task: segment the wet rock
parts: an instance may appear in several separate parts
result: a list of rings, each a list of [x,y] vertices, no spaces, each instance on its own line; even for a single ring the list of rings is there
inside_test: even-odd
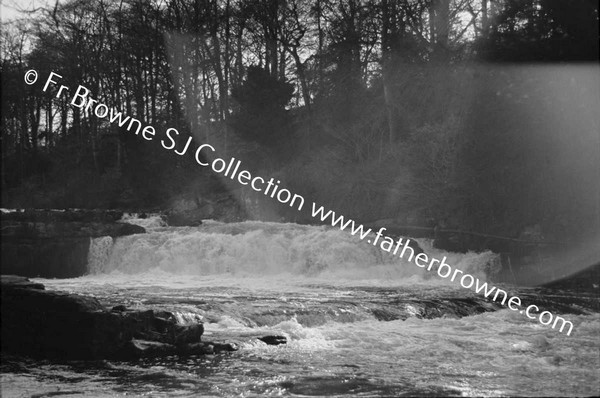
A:
[[[184,355],[210,355],[215,354],[214,345],[211,343],[197,343],[195,344],[190,344],[186,352],[181,354]]]
[[[1,343],[2,351],[45,357],[72,357],[78,354],[84,357],[94,357],[95,351],[104,343],[111,343],[105,340],[99,344],[94,344],[95,334],[95,327],[98,322],[97,317],[104,309],[97,300],[90,297],[69,295],[63,292],[52,292],[40,289],[18,286],[8,283],[3,277],[2,281],[1,304]]]
[[[285,336],[275,335],[271,335],[267,336],[259,337],[258,339],[269,345],[275,345],[286,344],[287,340]]]
[[[171,226],[198,226],[202,224],[202,220],[211,219],[227,222],[240,221],[247,218],[245,213],[234,196],[227,193],[205,197],[191,194],[173,201],[165,213],[167,224]]]
[[[231,352],[236,351],[239,349],[237,345],[233,343],[226,343],[206,342],[198,343],[187,345],[184,350],[179,350],[179,355],[207,355],[218,354],[224,352]]]
[[[124,212],[115,210],[93,209],[95,210],[79,209],[51,210],[45,209],[18,209],[20,210],[9,212],[2,212],[0,215],[1,222],[8,221],[33,222],[47,223],[56,222],[74,222],[97,223],[110,223],[118,221],[122,218]]]
[[[406,316],[405,318],[401,318],[400,314],[396,311],[391,311],[381,308],[372,308],[371,311],[373,315],[377,320],[382,321],[390,321],[400,319],[406,319]]]
[[[20,212],[1,213],[2,229],[1,235],[2,241],[1,261],[2,265],[1,272],[5,274],[13,274],[31,277],[63,278],[80,276],[87,273],[87,258],[91,238],[106,236],[116,237],[140,233],[145,233],[145,229],[139,226],[115,221],[121,217],[122,213],[109,211],[66,211],[28,210]]]
[[[199,343],[190,345],[189,354],[194,355],[209,355],[214,354],[214,347],[212,344]]]
[[[209,218],[203,216],[202,212],[194,211],[183,211],[181,212],[170,212],[166,214],[166,221],[169,226],[198,226],[202,224],[202,218]]]
[[[177,353],[176,347],[170,344],[153,341],[141,340],[136,339],[132,339],[129,344],[128,351],[129,356],[136,358],[147,357],[153,357],[173,355]]]
[[[381,321],[404,320],[413,317],[424,319],[447,318],[453,318],[457,319],[467,316],[496,311],[503,307],[499,304],[484,298],[475,296],[477,297],[459,298],[453,297],[433,299],[426,299],[414,300],[410,299],[398,301],[394,307],[380,308],[379,307],[371,308],[371,312],[376,319]]]
[[[47,222],[15,221],[10,220],[2,222],[2,238],[4,241],[27,240],[52,240],[61,239],[65,240],[83,238],[89,238],[107,236],[115,237],[143,233],[147,232],[143,227],[127,223],[113,222],[109,223],[81,222]]]
[[[213,343],[213,349],[215,353],[224,352],[231,352],[236,351],[240,348],[234,343]]]
[[[39,283],[31,282],[28,278],[20,276],[12,275],[0,275],[1,285],[3,289],[25,289],[44,290],[45,288],[43,284]]]
[[[173,343],[178,346],[183,346],[187,344],[192,344],[200,342],[204,329],[203,324],[192,324],[190,325],[175,325],[173,328],[174,337],[173,338]]]
[[[180,325],[173,314],[167,311],[131,311],[120,305],[119,311],[108,311],[96,298],[62,292],[45,290],[43,285],[31,282],[25,278],[12,276],[3,276],[1,294],[1,344],[2,352],[48,358],[85,359],[136,358],[144,356],[203,353],[230,350],[224,344],[214,345],[210,349],[201,339],[204,329],[202,324]]]

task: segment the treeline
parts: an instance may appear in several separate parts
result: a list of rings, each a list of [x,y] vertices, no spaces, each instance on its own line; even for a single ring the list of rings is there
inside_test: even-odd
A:
[[[197,144],[207,141],[217,148],[220,157],[235,156],[254,171],[280,179],[288,189],[358,220],[392,219],[410,225],[438,225],[515,236],[524,226],[540,224],[545,232],[558,238],[600,230],[600,138],[598,134],[598,3],[593,1],[529,0],[285,0],[67,0],[2,25],[2,200],[5,207],[70,207],[166,208],[182,198],[199,203],[232,194],[249,218],[311,221],[308,217],[218,179],[188,156],[178,156],[68,104],[68,99],[23,83],[24,72],[33,67],[43,77],[53,71],[62,75],[62,85],[89,87],[94,98],[164,132],[169,126],[180,130],[181,146],[191,134]]]

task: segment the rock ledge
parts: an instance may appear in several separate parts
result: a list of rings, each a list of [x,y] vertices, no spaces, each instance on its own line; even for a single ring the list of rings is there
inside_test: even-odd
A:
[[[201,323],[182,325],[177,323],[174,314],[167,311],[146,310],[142,311],[129,310],[123,306],[109,311],[95,298],[58,291],[46,291],[43,285],[18,276],[1,275],[1,346],[2,352],[52,359],[131,359],[152,356],[212,354],[224,351],[233,351],[238,348],[233,344],[202,342],[201,337],[205,329]]]

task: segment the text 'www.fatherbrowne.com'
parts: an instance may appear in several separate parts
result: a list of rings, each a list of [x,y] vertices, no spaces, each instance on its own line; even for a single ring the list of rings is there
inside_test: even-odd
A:
[[[566,334],[570,335],[573,329],[573,323],[548,311],[539,312],[539,307],[535,305],[529,305],[524,309],[521,300],[518,296],[512,296],[508,299],[508,293],[504,290],[490,285],[486,282],[482,282],[476,277],[451,266],[446,261],[448,257],[444,256],[441,261],[424,253],[415,254],[410,239],[400,237],[395,240],[383,234],[386,228],[382,227],[375,233],[369,228],[365,229],[363,225],[355,223],[353,219],[347,219],[342,215],[336,215],[332,210],[326,211],[322,206],[318,207],[313,202],[312,214],[313,218],[318,218],[323,222],[327,221],[333,226],[346,231],[362,240],[374,234],[374,239],[367,239],[367,243],[378,246],[381,250],[411,262],[421,268],[426,268],[428,272],[437,271],[438,276],[445,279],[449,277],[451,282],[459,282],[464,289],[474,289],[476,293],[481,294],[486,298],[490,298],[496,303],[500,297],[500,303],[507,306],[511,311],[517,311],[531,319],[537,319],[541,325],[550,325],[553,329],[559,327],[560,333],[568,326]]]

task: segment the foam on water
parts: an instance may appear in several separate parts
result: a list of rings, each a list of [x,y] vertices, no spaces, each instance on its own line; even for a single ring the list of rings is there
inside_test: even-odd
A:
[[[237,342],[241,348],[237,353],[192,358],[170,357],[132,363],[112,361],[86,365],[86,370],[60,365],[35,364],[25,375],[10,373],[1,381],[9,390],[69,393],[75,391],[92,396],[113,395],[162,396],[387,396],[567,396],[598,395],[600,314],[574,311],[567,316],[574,325],[574,334],[567,336],[511,310],[480,312],[476,309],[486,300],[455,283],[435,276],[426,279],[423,268],[390,255],[348,233],[326,227],[256,222],[230,223],[207,222],[200,227],[173,228],[147,222],[148,233],[117,238],[94,238],[89,253],[90,275],[72,279],[40,280],[48,288],[95,296],[106,306],[123,304],[130,308],[167,310],[173,312],[179,323],[204,322],[204,340]],[[454,254],[434,249],[430,240],[417,240],[426,253],[439,259],[445,256],[448,264],[482,278],[493,267],[495,258],[491,253]],[[284,335],[288,344],[270,347],[257,338],[266,335]],[[430,320],[422,309],[433,309],[436,317]],[[63,379],[71,380],[65,388]]]
[[[568,316],[575,326],[575,334],[567,336],[507,309],[459,318],[452,314],[434,319],[422,319],[417,310],[422,303],[434,303],[440,309],[452,296],[463,302],[472,292],[447,286],[389,281],[332,280],[327,278],[281,275],[236,278],[229,275],[177,275],[156,269],[138,274],[128,274],[118,271],[65,280],[39,280],[49,288],[93,295],[105,303],[173,311],[180,323],[203,321],[205,329],[203,340],[238,342],[241,350],[231,355],[196,358],[166,358],[141,364],[115,363],[108,369],[79,371],[47,366],[29,373],[30,381],[21,378],[9,379],[7,384],[21,387],[30,383],[40,390],[71,391],[48,382],[38,385],[36,380],[51,374],[61,378],[73,377],[70,387],[96,395],[101,391],[127,391],[128,395],[172,395],[177,384],[183,396],[328,396],[348,396],[361,392],[367,396],[426,395],[430,396],[597,395],[600,364],[598,353],[599,314]],[[284,346],[268,346],[257,338],[266,335],[284,335],[289,342]],[[377,313],[392,314],[403,310],[407,318],[386,320]],[[105,382],[101,389],[95,381],[99,373]],[[416,309],[412,315],[405,309],[410,306]]]
[[[120,221],[125,222],[143,227],[147,229],[155,229],[167,226],[166,222],[163,219],[160,214],[146,214],[142,219],[141,214],[137,213],[124,213]]]
[[[334,280],[343,279],[360,279],[400,280],[414,278],[424,279],[426,270],[416,267],[413,263],[392,255],[346,232],[321,226],[259,222],[254,221],[226,224],[214,222],[198,227],[177,228],[173,227],[161,227],[151,217],[141,220],[148,225],[154,223],[147,233],[117,238],[112,244],[107,238],[97,238],[92,241],[89,258],[89,271],[94,274],[117,272],[128,274],[138,274],[160,270],[170,274],[207,275],[268,276],[287,274]],[[495,257],[491,252],[480,253],[452,254],[435,250],[429,240],[419,240],[420,244],[427,253],[440,259],[445,256],[449,264],[484,279]]]

